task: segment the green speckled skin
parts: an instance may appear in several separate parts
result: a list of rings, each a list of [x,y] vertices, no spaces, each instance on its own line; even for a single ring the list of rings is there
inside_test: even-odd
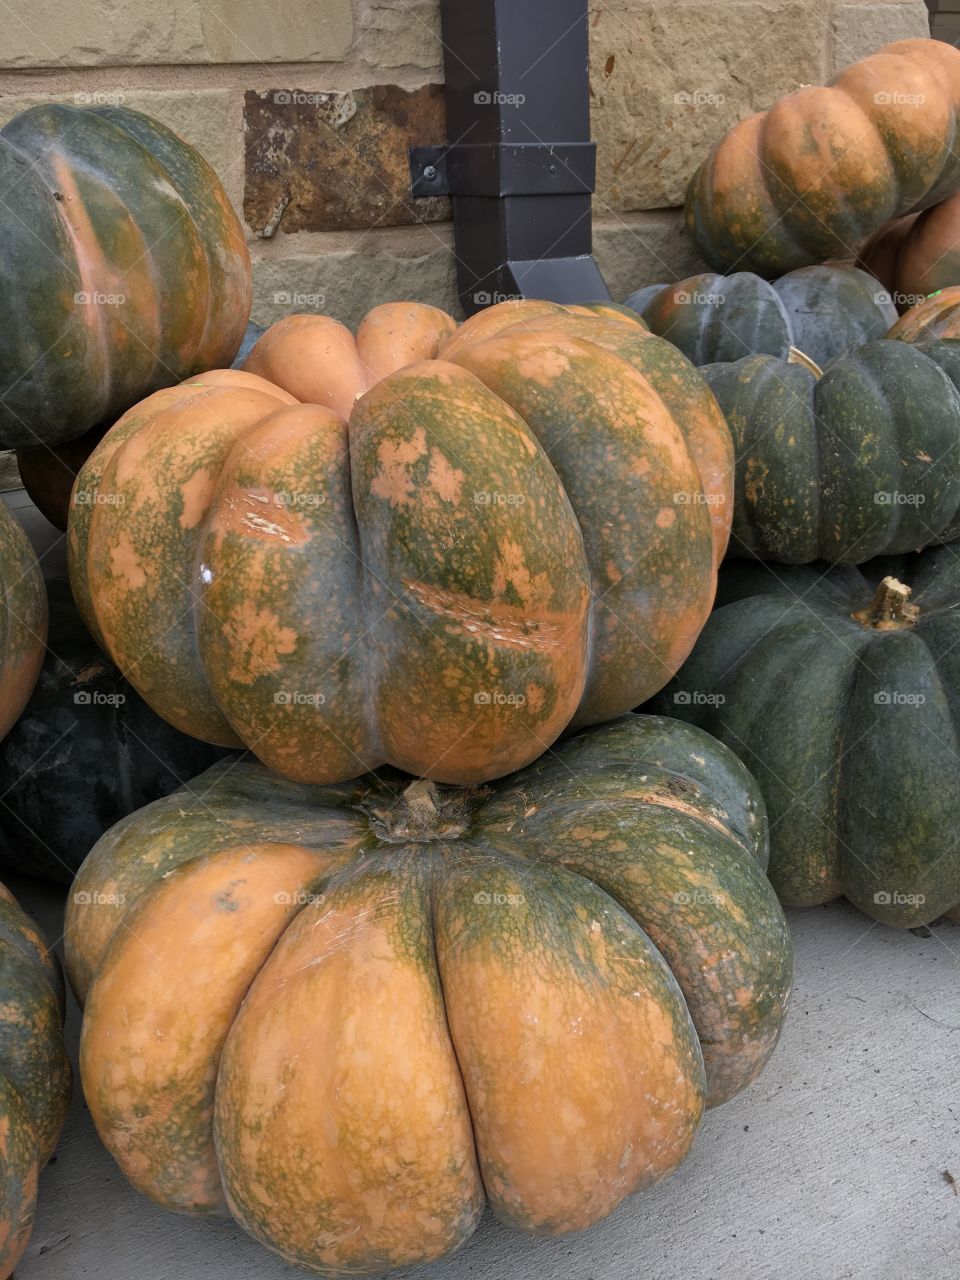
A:
[[[229,364],[242,338],[252,300],[249,258],[240,225],[215,174],[200,155],[158,122],[126,108],[43,104],[17,115],[0,133],[0,181],[17,196],[5,220],[1,254],[10,310],[0,333],[0,442],[5,447],[63,443],[118,415],[143,395],[205,369]]]
[[[247,1230],[295,1264],[328,1275],[371,1274],[441,1256],[473,1233],[485,1197],[504,1222],[547,1235],[587,1226],[679,1164],[693,1140],[703,1106],[722,1102],[756,1078],[776,1044],[792,981],[792,948],[782,913],[765,875],[768,827],[757,785],[730,751],[681,721],[631,715],[569,739],[538,763],[482,791],[436,789],[388,771],[336,788],[283,783],[254,762],[221,762],[184,789],[121,823],[95,847],[75,881],[65,929],[71,982],[86,1008],[80,1061],[86,1095],[101,1135],[133,1182],[161,1204],[198,1213],[220,1210],[219,1167],[225,1203]],[[197,1059],[188,1042],[156,1044],[153,1029],[187,1009],[199,1029],[212,1009],[224,1028]],[[142,1085],[160,1054],[163,1075],[199,1082],[180,1103]],[[223,1008],[221,993],[244,971],[253,977],[242,1001]],[[244,911],[274,922],[242,949]],[[261,888],[282,888],[280,913],[251,893],[255,876]],[[136,999],[140,973],[150,975],[151,1001]],[[128,1059],[146,1051],[146,1073],[130,1074]],[[301,889],[281,870],[298,860]],[[251,947],[270,952],[250,968]],[[229,887],[210,896],[219,874]]]
[[[952,547],[939,547],[908,557],[882,558],[860,567],[727,565],[722,572],[719,603],[688,663],[651,706],[693,721],[734,749],[761,784],[771,822],[771,879],[784,904],[817,905],[843,894],[875,919],[904,928],[927,923],[960,907],[960,773],[956,748],[960,719],[960,563]],[[888,574],[909,586],[920,616],[912,626],[876,629],[851,616],[869,606],[878,582]]]
[[[21,527],[4,507],[0,511],[0,680],[0,736],[4,736],[18,719],[34,688],[43,663],[47,633],[48,613],[46,590],[41,570],[32,547]]]
[[[726,414],[737,453],[736,495],[729,556],[803,564],[820,558],[835,563],[860,563],[875,556],[908,552],[955,536],[960,504],[960,395],[948,374],[923,352],[904,343],[876,341],[837,361],[819,381],[806,368],[759,356],[732,364],[707,366],[701,370]]]
[[[71,1094],[71,1070],[62,1039],[63,999],[62,977],[55,957],[48,951],[32,923],[5,889],[0,886],[0,1275],[9,1276],[29,1240],[39,1174],[52,1153],[64,1121]]]

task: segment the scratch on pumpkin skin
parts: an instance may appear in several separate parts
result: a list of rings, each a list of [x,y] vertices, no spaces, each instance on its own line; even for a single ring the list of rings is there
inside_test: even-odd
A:
[[[147,579],[129,533],[125,530],[120,533],[110,555],[111,572],[127,590],[138,590],[146,585]]]
[[[291,628],[282,626],[278,615],[270,609],[258,609],[253,600],[247,600],[232,612],[225,625],[232,634],[235,644],[230,650],[246,663],[234,662],[229,678],[241,684],[251,684],[258,678],[275,673],[282,669],[281,657],[295,653],[298,634]]]
[[[466,632],[476,640],[485,640],[491,643],[527,649],[543,649],[563,647],[563,638],[570,626],[535,618],[525,618],[520,610],[501,604],[495,606],[476,600],[465,593],[446,590],[416,581],[405,579],[402,584],[405,590],[433,612],[448,618],[455,623],[459,632]],[[456,678],[461,678],[458,668]]]
[[[394,508],[411,504],[414,486],[409,469],[427,453],[425,430],[419,426],[409,440],[394,441],[386,440],[379,444],[377,454],[381,469],[372,481],[371,490],[374,496],[384,499]]]

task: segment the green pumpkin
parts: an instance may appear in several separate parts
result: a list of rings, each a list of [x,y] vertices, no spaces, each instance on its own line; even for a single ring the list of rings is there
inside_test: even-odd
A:
[[[198,152],[152,118],[120,106],[81,107],[45,103],[19,114],[0,131],[0,187],[6,193],[0,217],[0,274],[5,286],[0,332],[0,448],[61,444],[115,417],[144,395],[198,372],[230,363],[243,337],[251,302],[250,262],[242,228],[217,177]]]
[[[669,284],[654,284],[632,293],[625,304],[642,317],[652,332],[673,342],[695,364],[735,361],[752,354],[765,354],[785,359],[795,347],[821,367],[866,341],[884,336],[897,317],[896,308],[883,286],[869,274],[845,263],[800,268],[771,283],[747,271],[725,276],[709,272]]]
[[[729,565],[722,571],[719,602],[688,662],[651,706],[695,723],[734,749],[761,784],[771,823],[770,877],[783,903],[794,906],[821,904],[843,895],[875,919],[904,928],[926,924],[945,914],[960,921],[960,762],[957,745],[960,726],[960,561],[952,547],[939,547],[908,557],[883,558],[860,567]]]
[[[955,383],[960,377],[960,360],[942,343],[920,349],[905,343],[879,340],[839,360],[819,379],[806,366],[757,355],[732,364],[707,365],[701,369],[729,423],[737,454],[734,517],[728,556],[806,564],[819,558],[834,563],[860,563],[879,555],[904,553],[960,536],[960,396]]]

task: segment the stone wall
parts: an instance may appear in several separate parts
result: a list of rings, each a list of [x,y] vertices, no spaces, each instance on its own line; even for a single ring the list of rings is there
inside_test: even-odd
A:
[[[444,118],[438,9],[433,0],[70,0],[33,0],[8,19],[0,49],[0,124],[35,101],[119,102],[152,113],[199,148],[218,171],[248,230],[255,273],[255,318],[264,323],[289,310],[325,310],[353,324],[371,304],[389,297],[417,297],[455,309],[452,239],[446,202],[412,201],[407,194],[406,146],[444,140]],[[735,120],[803,83],[823,82],[841,67],[894,39],[928,34],[928,13],[920,0],[591,0],[592,130],[599,145],[594,250],[615,297],[652,280],[672,278],[698,266],[683,235],[679,213],[686,179],[711,145]]]

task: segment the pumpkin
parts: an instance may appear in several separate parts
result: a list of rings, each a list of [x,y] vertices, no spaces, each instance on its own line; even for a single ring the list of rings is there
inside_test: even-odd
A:
[[[873,276],[847,264],[826,264],[796,270],[771,283],[749,272],[739,272],[727,277],[707,272],[670,284],[650,285],[630,295],[626,301],[655,333],[674,342],[695,365],[738,360],[752,354],[766,354],[785,359],[795,347],[821,366],[868,340],[883,337],[897,318],[896,308]]]
[[[842,70],[830,87],[804,87],[780,99],[769,111],[748,116],[727,133],[692,177],[686,197],[686,224],[702,257],[714,270],[744,269],[768,277],[830,258],[854,257],[865,240],[893,218],[937,204],[960,189],[960,159],[952,147],[960,122],[960,51],[943,42],[919,39],[896,42]]]
[[[492,307],[458,329],[443,311],[414,304],[392,304],[372,311],[355,336],[327,316],[289,316],[262,335],[241,371],[222,371],[158,393],[129,411],[101,442],[77,478],[70,518],[70,569],[73,591],[93,635],[151,707],[181,731],[224,746],[248,745],[269,768],[301,782],[337,782],[387,762],[433,780],[467,784],[503,775],[537,757],[566,728],[611,720],[662,686],[689,651],[709,611],[731,516],[732,452],[727,426],[703,379],[676,349],[624,316],[569,312],[556,304],[527,302]]]
[[[0,588],[3,592],[0,610],[0,739],[7,733],[19,716],[35,685],[43,662],[47,625],[47,600],[42,574],[29,540],[4,505],[0,504]]]
[[[895,296],[898,306],[905,308],[919,304],[930,294],[960,284],[960,193],[920,213],[909,214],[888,224],[873,236],[860,251],[861,264],[880,279]]]
[[[844,895],[874,919],[905,928],[929,923],[946,913],[960,920],[960,775],[955,738],[960,692],[960,564],[952,547],[937,547],[909,557],[882,558],[862,566],[789,566],[772,573],[763,565],[741,563],[724,567],[717,607],[688,663],[653,704],[703,727],[736,751],[761,784],[771,822],[770,878],[785,905],[816,905]]]
[[[65,575],[54,571],[45,574],[49,608],[49,639],[40,677],[20,718],[0,744],[0,864],[21,873],[69,883],[89,850],[109,827],[131,812],[175,789],[220,758],[225,752],[179,733],[152,712],[91,639],[73,602]]]
[[[888,338],[910,343],[929,344],[938,340],[955,340],[960,338],[960,285],[944,289],[907,310],[891,328],[887,334]]]
[[[572,738],[524,772],[485,789],[446,788],[390,773],[328,788],[282,782],[255,762],[216,765],[186,789],[133,815],[102,838],[75,879],[66,924],[68,971],[84,1010],[80,1061],[85,1095],[100,1136],[135,1187],[164,1207],[195,1214],[231,1213],[248,1232],[298,1266],[330,1275],[370,1275],[439,1258],[473,1234],[485,1200],[509,1226],[546,1235],[584,1228],[679,1165],[692,1143],[703,1108],[731,1097],[757,1076],[775,1046],[791,986],[791,943],[782,913],[764,873],[767,826],[755,783],[727,749],[680,721],[632,715]],[[107,893],[120,907],[94,906]]]
[[[940,343],[921,348],[880,339],[840,359],[819,379],[807,367],[761,356],[701,369],[729,422],[737,455],[736,495],[729,555],[790,563],[817,561],[860,563],[875,556],[905,552],[960,535],[960,365]]]
[[[5,886],[0,885],[0,1132],[3,1138],[0,1165],[0,1277],[9,1278],[29,1241],[32,1228],[39,1175],[52,1154],[65,1118],[71,1095],[71,1071],[63,1040],[64,992],[59,963]]]
[[[241,226],[217,177],[200,155],[172,132],[146,115],[120,106],[79,107],[45,103],[21,113],[0,130],[0,184],[10,195],[1,224],[0,263],[6,309],[0,332],[0,448],[61,444],[116,416],[147,393],[205,369],[230,362],[243,336],[251,301],[250,261]]]

